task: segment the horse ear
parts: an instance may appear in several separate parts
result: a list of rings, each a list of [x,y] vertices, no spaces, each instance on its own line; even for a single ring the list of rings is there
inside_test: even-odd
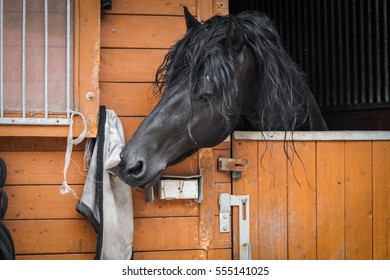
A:
[[[226,46],[227,48],[232,50],[238,54],[241,50],[244,44],[244,37],[243,30],[240,24],[235,17],[231,16],[229,20],[229,21],[226,33]]]
[[[187,29],[188,30],[201,24],[200,23],[192,14],[191,14],[186,6],[183,7],[184,11],[184,15],[186,23]]]

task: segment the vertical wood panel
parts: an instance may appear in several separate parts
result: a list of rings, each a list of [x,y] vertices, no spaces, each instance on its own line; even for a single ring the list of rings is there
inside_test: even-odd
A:
[[[214,162],[213,154],[211,149],[201,149],[199,152],[199,167],[200,173],[203,177],[203,200],[199,208],[199,243],[202,248],[206,249],[209,247],[210,243],[214,237],[214,227],[218,225],[215,221],[214,211],[212,211],[213,207],[214,197],[214,172],[213,168]]]
[[[372,146],[371,141],[355,141],[357,142],[345,141],[345,191],[346,243],[346,259],[372,259],[372,196]]]
[[[390,171],[390,141],[374,141],[373,144],[373,220],[373,259],[390,259]]]
[[[257,142],[248,140],[233,140],[233,158],[242,158],[248,160],[248,171],[242,173],[242,179],[233,179],[233,195],[245,195],[249,194],[250,208],[250,240],[252,247],[252,259],[259,259],[259,247],[258,238],[259,232],[264,229],[259,228],[258,210],[257,210],[259,201],[258,192],[259,185],[258,182],[258,175]],[[234,206],[233,217],[233,230],[234,234],[233,239],[233,259],[239,259],[239,237],[238,210]]]
[[[317,145],[317,259],[345,259],[345,246],[344,193],[344,142],[318,142]]]
[[[100,53],[100,1],[96,0],[80,0],[75,3],[75,5],[79,5],[79,33],[75,36],[79,36],[78,45],[78,53],[74,54],[78,57],[78,64],[79,62],[77,73],[80,75],[77,77],[78,85],[78,100],[76,101],[76,109],[83,113],[86,119],[88,127],[87,133],[87,137],[96,137],[97,133],[97,129],[99,105],[100,100],[99,81]],[[85,95],[89,92],[93,92],[95,97],[91,100],[88,100]],[[80,116],[76,120],[81,121]]]
[[[258,243],[260,248],[258,254],[258,259],[287,259],[287,168],[287,160],[282,141],[278,142],[268,141],[258,142],[258,181],[259,185],[258,187],[257,204],[258,214],[257,218],[258,222]]]
[[[316,173],[316,142],[294,142],[296,153],[294,156],[292,165],[288,161],[288,251],[288,259],[316,259]]]

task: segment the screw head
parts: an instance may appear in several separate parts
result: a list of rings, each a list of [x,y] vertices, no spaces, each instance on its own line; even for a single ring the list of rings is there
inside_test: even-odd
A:
[[[86,96],[87,100],[91,100],[90,101],[94,99],[95,98],[95,94],[92,92],[87,92]]]

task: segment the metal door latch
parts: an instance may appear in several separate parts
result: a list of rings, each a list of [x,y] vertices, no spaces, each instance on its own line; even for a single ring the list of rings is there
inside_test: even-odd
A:
[[[248,169],[248,160],[244,159],[221,158],[220,158],[218,160],[218,170],[221,171],[231,171],[232,173],[232,178],[237,179],[241,178],[242,176],[242,171],[247,171]]]
[[[219,198],[220,212],[220,232],[222,233],[231,232],[230,215],[232,206],[239,206],[239,231],[240,253],[240,260],[251,260],[250,230],[250,226],[249,221],[250,216],[249,209],[249,195],[231,195],[227,193],[222,193]]]

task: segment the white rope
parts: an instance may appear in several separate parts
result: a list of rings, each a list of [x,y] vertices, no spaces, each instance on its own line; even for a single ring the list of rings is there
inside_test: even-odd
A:
[[[72,192],[73,195],[76,199],[80,200],[79,199],[76,193],[69,185],[66,178],[67,172],[71,158],[72,148],[73,150],[73,145],[77,145],[83,141],[85,137],[87,130],[87,123],[85,118],[82,113],[74,111],[70,109],[67,109],[67,113],[71,114],[70,116],[71,122],[69,127],[69,131],[67,141],[67,146],[65,158],[64,171],[63,169],[64,180],[62,185],[60,188],[60,193],[63,195],[68,194],[66,193]],[[78,115],[81,116],[83,123],[84,128],[78,138],[74,139],[73,138],[73,117]]]

